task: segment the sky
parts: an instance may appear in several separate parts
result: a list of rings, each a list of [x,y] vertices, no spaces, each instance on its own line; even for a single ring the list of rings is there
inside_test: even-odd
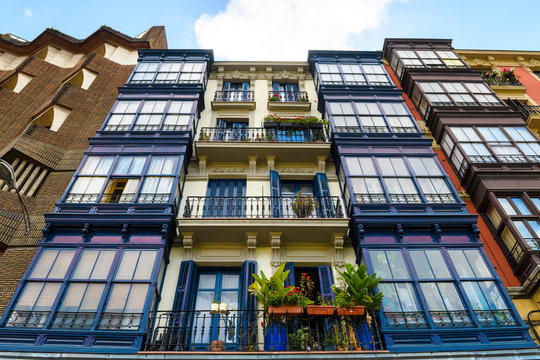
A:
[[[538,18],[540,0],[325,0],[169,0],[143,1],[103,0],[81,1],[40,0],[28,1],[0,0],[3,15],[0,24],[0,33],[11,33],[30,41],[47,28],[51,27],[79,39],[85,38],[104,24],[134,38],[153,25],[165,25],[169,48],[195,48],[214,49],[215,60],[306,61],[308,50],[381,50],[386,37],[398,37],[451,38],[456,49],[540,50],[540,22]]]

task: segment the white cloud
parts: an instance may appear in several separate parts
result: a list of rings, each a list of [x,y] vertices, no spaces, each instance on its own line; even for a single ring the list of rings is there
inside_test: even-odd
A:
[[[205,14],[201,15],[194,25],[199,47],[213,49],[216,58],[226,60],[292,60],[299,61],[306,60],[308,49],[331,49],[336,50],[359,49],[358,45],[365,33],[377,29],[385,17],[388,5],[394,0],[271,0],[230,0],[225,10],[213,15]]]
[[[24,14],[28,17],[32,17],[34,16],[30,8],[25,8],[24,10]]]

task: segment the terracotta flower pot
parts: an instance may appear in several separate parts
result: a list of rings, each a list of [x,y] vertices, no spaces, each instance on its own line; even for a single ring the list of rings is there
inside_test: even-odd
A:
[[[360,316],[364,314],[364,311],[365,307],[363,306],[354,306],[350,308],[337,308],[337,314],[341,316]]]
[[[225,342],[220,340],[215,340],[211,342],[210,349],[212,351],[222,351],[224,350]]]
[[[299,305],[285,305],[281,306],[270,306],[268,307],[268,311],[269,315],[290,315],[297,316],[302,314],[302,307]]]
[[[322,316],[329,316],[333,315],[334,311],[334,307],[332,306],[318,305],[307,305],[306,310],[306,311],[308,315]]]

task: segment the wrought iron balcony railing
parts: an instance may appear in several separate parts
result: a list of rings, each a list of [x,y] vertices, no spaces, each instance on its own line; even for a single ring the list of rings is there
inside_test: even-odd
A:
[[[461,311],[431,311],[430,314],[435,327],[440,328],[453,328],[468,327],[475,326],[468,312],[464,310]]]
[[[186,200],[183,215],[186,218],[343,218],[344,214],[341,205],[340,198],[336,196],[324,197],[303,197],[301,201],[296,197],[250,196],[242,197],[189,196]]]
[[[304,91],[269,91],[269,95],[268,100],[272,102],[309,102],[308,94]]]
[[[246,90],[229,90],[227,91],[216,91],[213,101],[222,102],[254,102],[254,92]]]
[[[326,133],[323,129],[292,129],[288,130],[280,129],[252,128],[228,128],[202,127],[199,136],[199,141],[220,142],[328,142],[328,137]]]
[[[492,77],[490,78],[485,78],[486,82],[490,85],[499,86],[523,86],[523,85],[517,78],[511,79],[506,78],[502,77]]]
[[[140,193],[137,197],[135,193],[105,193],[100,197],[100,194],[83,194],[69,193],[64,202],[67,203],[75,203],[79,204],[86,203],[97,203],[99,198],[99,203],[119,204],[138,203],[150,204],[165,203],[169,201],[171,193]]]
[[[42,328],[46,326],[55,329],[92,329],[97,312],[70,312],[60,311],[55,314],[53,319],[49,325],[47,325],[47,320],[50,314],[50,311],[25,311],[13,310],[5,324],[5,327],[22,328]],[[119,313],[105,312],[101,314],[97,328],[101,330],[139,330],[140,325],[143,313]]]
[[[197,310],[195,311],[162,311],[150,314],[149,322],[150,326],[143,349],[145,351],[239,351],[243,352],[262,351],[316,351],[385,350],[376,317],[372,315],[364,316],[289,316],[270,317],[262,311],[251,311],[233,310],[212,315],[208,310]]]
[[[387,326],[390,328],[396,328],[400,329],[404,328],[408,329],[423,328],[427,328],[428,326],[424,313],[419,311],[411,311],[409,312],[386,312],[384,313],[386,320]]]
[[[514,317],[511,310],[505,309],[501,309],[497,310],[475,310],[474,312],[481,326],[508,326],[517,325],[516,319]]]

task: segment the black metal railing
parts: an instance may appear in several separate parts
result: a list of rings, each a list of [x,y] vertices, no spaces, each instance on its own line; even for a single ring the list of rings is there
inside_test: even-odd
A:
[[[104,312],[101,316],[100,322],[98,328],[101,330],[138,330],[142,319],[143,313],[118,313]]]
[[[513,315],[511,310],[507,309],[501,309],[497,310],[475,310],[474,312],[481,326],[508,326],[517,325],[516,319]]]
[[[157,130],[164,131],[185,131],[189,128],[187,124],[168,124],[156,125],[144,124],[146,125],[140,124],[135,124],[131,130],[132,131],[159,131]],[[103,131],[129,131],[132,125],[130,124],[128,125],[106,125]]]
[[[488,78],[485,78],[486,82],[490,85],[499,86],[523,86],[523,84],[516,78],[511,79],[503,77],[492,77]]]
[[[65,329],[90,329],[93,325],[93,323],[97,313],[95,312],[72,312],[58,311],[51,325],[52,328]]]
[[[409,329],[420,328],[427,328],[428,326],[424,313],[419,311],[413,311],[409,312],[385,312],[384,314],[387,326],[390,328],[405,328]]]
[[[5,327],[13,327],[36,328],[40,328],[44,326],[48,317],[50,313],[49,311],[27,311],[13,310],[10,314],[5,324]]]
[[[475,326],[468,312],[463,310],[461,311],[430,311],[430,314],[435,327],[440,328],[453,328],[468,327]]]
[[[389,195],[392,203],[422,203],[422,200],[419,194],[394,194],[390,193]]]
[[[338,133],[393,133],[418,133],[417,129],[414,127],[402,127],[392,126],[391,130],[385,127],[369,127],[363,126],[365,127],[355,126],[335,126],[335,132]]]
[[[537,106],[527,105],[518,100],[510,99],[506,99],[506,103],[518,111],[521,112],[523,118],[526,119],[531,115],[535,115],[540,114],[540,106]]]
[[[222,102],[254,102],[254,92],[247,90],[229,90],[227,91],[216,91],[213,101]]]
[[[307,92],[303,91],[269,91],[268,100],[272,102],[309,102],[309,98]]]
[[[329,142],[328,137],[324,129],[286,129],[247,128],[230,128],[202,127],[199,136],[199,141],[222,142]]]
[[[195,311],[161,311],[150,314],[149,322],[150,326],[143,349],[145,351],[308,351],[384,350],[384,346],[376,317],[370,315],[364,316],[312,316],[300,315],[268,316],[264,311],[248,311],[236,310],[213,314],[209,311],[197,310]]]
[[[97,200],[100,194],[99,193],[95,193],[91,194],[89,193],[85,194],[72,193],[68,194],[64,202],[67,203],[95,203]]]
[[[100,203],[129,203],[133,202],[134,199],[136,194],[134,193],[104,193],[100,199]]]
[[[341,205],[340,198],[336,196],[322,197],[304,197],[300,200],[293,196],[289,197],[285,196],[280,197],[266,196],[226,197],[202,196],[189,196],[186,200],[183,217],[188,218],[343,218],[344,214]]]

